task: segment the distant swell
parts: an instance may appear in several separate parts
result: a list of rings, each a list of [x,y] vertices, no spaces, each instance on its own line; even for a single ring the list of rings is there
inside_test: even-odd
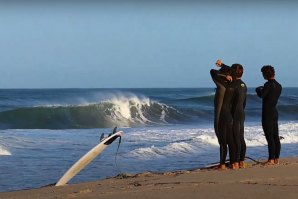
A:
[[[184,116],[175,109],[164,104],[152,101],[148,99],[140,99],[136,97],[134,98],[122,98],[109,100],[95,104],[63,106],[45,106],[22,108],[1,112],[0,113],[0,126],[3,130],[4,128],[17,129],[66,129],[89,128],[105,128],[117,126],[120,127],[128,127],[142,125],[148,125],[158,123],[170,123],[181,120]]]
[[[210,103],[208,102],[213,101],[214,97],[214,95],[208,95],[204,96],[194,97],[184,99],[176,100],[179,101],[189,102],[200,103]]]

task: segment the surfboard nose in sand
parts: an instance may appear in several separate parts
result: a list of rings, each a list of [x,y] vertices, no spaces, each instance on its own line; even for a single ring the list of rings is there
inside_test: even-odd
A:
[[[100,143],[94,147],[90,150],[75,163],[60,179],[56,184],[55,186],[61,186],[66,184],[67,183],[84,168],[92,161],[109,145],[113,142],[119,137],[120,137],[120,140],[123,133],[123,131],[120,131],[116,132],[116,128],[114,128],[113,133],[108,136],[109,137],[104,138],[103,134],[100,139]]]

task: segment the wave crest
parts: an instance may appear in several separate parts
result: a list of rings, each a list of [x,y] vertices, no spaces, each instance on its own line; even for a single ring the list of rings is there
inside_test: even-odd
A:
[[[135,96],[130,97],[114,97],[111,99],[92,104],[78,105],[69,105],[55,106],[51,105],[23,108],[0,112],[0,127],[3,128],[28,129],[58,129],[81,128],[107,128],[115,126],[124,127],[128,127],[142,125],[148,125],[158,123],[163,123],[172,122],[185,116],[178,111],[176,109],[165,104],[150,100],[149,98],[142,98]]]

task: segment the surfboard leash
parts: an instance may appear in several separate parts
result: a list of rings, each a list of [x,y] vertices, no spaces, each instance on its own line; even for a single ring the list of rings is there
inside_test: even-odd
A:
[[[121,137],[120,135],[119,140],[116,153],[115,156],[115,165],[119,173],[122,173],[118,166],[117,161],[117,157],[121,142],[122,136]]]
[[[215,162],[213,163],[212,163],[206,166],[204,166],[198,169],[206,169],[214,167],[219,165],[221,163],[219,162]],[[246,156],[245,159],[248,159],[256,163],[257,164],[264,164],[264,162],[259,161],[248,156]],[[227,159],[225,163],[225,164],[229,164],[230,163],[230,159]]]
[[[263,164],[263,162],[261,162],[250,157],[246,156],[245,159],[248,159],[258,164]]]

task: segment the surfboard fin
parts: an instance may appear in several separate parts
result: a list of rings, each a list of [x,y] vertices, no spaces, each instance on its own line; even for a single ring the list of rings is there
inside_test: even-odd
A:
[[[113,130],[114,131],[107,136],[109,137],[117,132],[117,128],[116,126]]]
[[[100,143],[104,138],[104,133],[102,133],[100,137]]]
[[[111,134],[115,134],[117,132],[117,128],[116,126],[113,130],[113,133]]]

